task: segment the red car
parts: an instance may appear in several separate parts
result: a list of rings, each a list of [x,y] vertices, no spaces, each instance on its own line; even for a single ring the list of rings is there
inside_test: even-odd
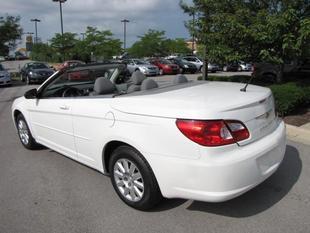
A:
[[[156,58],[158,59],[150,59],[149,62],[154,65],[158,67],[159,69],[159,73],[160,75],[167,74],[178,74],[180,71],[180,69],[178,65],[173,63],[170,61],[166,59],[160,58]]]
[[[69,67],[78,66],[76,65],[86,64],[82,61],[76,60],[68,60],[61,64],[60,65],[58,68],[59,70]]]

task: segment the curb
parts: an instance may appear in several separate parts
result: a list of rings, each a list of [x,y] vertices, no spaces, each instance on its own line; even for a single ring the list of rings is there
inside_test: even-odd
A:
[[[310,145],[310,130],[303,128],[297,127],[292,125],[286,124],[286,131],[287,139],[307,145]]]

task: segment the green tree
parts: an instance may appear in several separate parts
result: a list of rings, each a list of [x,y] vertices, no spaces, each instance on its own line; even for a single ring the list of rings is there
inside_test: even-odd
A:
[[[59,61],[63,60],[61,59],[63,58],[64,60],[71,59],[74,55],[74,47],[76,46],[77,40],[75,37],[76,37],[76,33],[73,33],[67,32],[62,35],[58,33],[56,33],[54,37],[50,40],[51,44],[52,49],[53,48],[57,55]]]
[[[187,45],[184,39],[180,38],[175,38],[177,39],[168,39],[163,42],[163,44],[168,54],[186,54],[191,53],[191,49],[187,47]]]
[[[131,56],[138,57],[144,57],[161,56],[166,55],[168,54],[165,47],[165,43],[166,39],[164,31],[159,31],[150,29],[142,36],[138,36],[139,40],[132,45],[132,46],[128,51]]]
[[[4,17],[0,17],[0,55],[4,55],[8,54],[10,49],[14,49],[16,46],[16,40],[20,39],[22,34],[22,29],[20,26],[20,17],[16,17],[8,15]]]
[[[194,24],[190,21],[185,24],[192,34],[195,32],[197,38],[201,44],[205,45],[204,50],[206,56],[206,60],[211,59],[212,60],[226,62],[240,60],[258,62],[262,61],[271,62],[282,65],[287,60],[295,60],[309,55],[310,25],[310,5],[309,0],[225,0],[221,1],[213,0],[193,0],[193,5],[189,5],[181,1],[180,4],[185,13],[191,14],[194,9],[197,19]]]
[[[91,53],[95,59],[100,59],[100,60],[113,58],[111,57],[120,53],[122,49],[121,48],[122,42],[118,39],[114,39],[113,36],[112,32],[109,30],[105,30],[101,31],[99,30],[95,27],[87,27],[86,33],[85,34],[85,38],[83,41],[79,41],[77,44],[76,50],[78,55],[86,59],[90,57]]]
[[[131,48],[128,51],[131,56],[138,57],[165,56],[171,54],[185,54],[191,51],[186,46],[185,40],[180,38],[174,39],[167,39],[165,35],[165,31],[161,31],[149,29],[143,36],[138,36],[139,40],[133,44]]]
[[[32,60],[43,61],[49,61],[47,62],[57,61],[58,59],[58,57],[53,48],[47,44],[41,43],[36,43],[38,44],[34,44],[32,48],[31,57]]]

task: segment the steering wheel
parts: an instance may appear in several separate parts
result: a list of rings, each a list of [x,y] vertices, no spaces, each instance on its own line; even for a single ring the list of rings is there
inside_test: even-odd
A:
[[[62,94],[62,97],[72,97],[81,96],[84,94],[78,89],[73,87],[69,87],[65,89]]]

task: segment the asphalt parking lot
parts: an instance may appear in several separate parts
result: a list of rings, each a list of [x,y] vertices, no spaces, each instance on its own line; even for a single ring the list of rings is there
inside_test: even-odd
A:
[[[33,151],[28,151],[20,144],[11,119],[11,107],[12,101],[32,87],[14,83],[12,87],[0,87],[0,233],[30,233],[62,232],[66,233],[75,232],[81,233],[118,232],[152,232],[175,233],[199,232],[260,233],[264,232],[283,233],[310,233],[310,146],[288,142],[284,161],[278,171],[262,184],[245,194],[233,200],[222,203],[206,203],[194,201],[174,199],[165,201],[152,211],[142,212],[129,208],[119,200],[111,185],[109,178],[96,171],[71,160],[49,149],[44,149]]]

